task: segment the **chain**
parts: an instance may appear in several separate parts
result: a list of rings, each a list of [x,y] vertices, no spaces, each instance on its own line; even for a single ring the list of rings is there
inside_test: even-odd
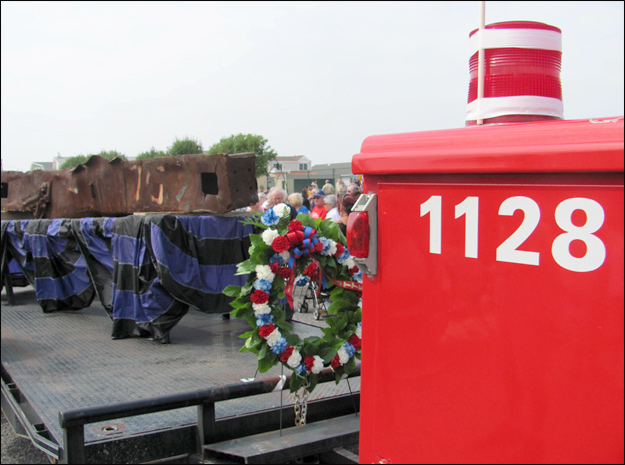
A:
[[[307,402],[309,393],[307,390],[308,384],[307,380],[300,389],[294,393],[294,400],[295,422],[295,426],[302,426],[306,424]]]

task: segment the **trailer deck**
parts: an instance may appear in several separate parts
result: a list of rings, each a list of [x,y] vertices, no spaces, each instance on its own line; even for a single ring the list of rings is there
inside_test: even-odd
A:
[[[43,313],[34,296],[34,288],[14,289],[15,305],[9,305],[5,289],[2,293],[2,328],[3,410],[8,415],[5,395],[5,377],[11,385],[6,388],[19,392],[24,414],[30,418],[41,440],[33,440],[34,444],[63,463],[66,458],[67,432],[61,425],[60,412],[131,402],[195,390],[242,383],[242,379],[264,379],[282,375],[280,367],[275,367],[265,374],[257,374],[254,354],[239,352],[244,342],[238,336],[249,329],[246,322],[235,319],[223,319],[220,314],[205,314],[192,309],[171,332],[171,344],[164,344],[140,338],[111,340],[111,320],[98,301],[83,310]],[[133,453],[138,461],[154,460],[186,450],[191,454],[198,450],[198,409],[193,406],[88,424],[84,426],[84,446],[94,451],[94,458],[85,457],[86,462],[100,463],[109,456],[114,460],[116,447],[129,454],[128,447],[121,446],[125,439],[136,439],[125,443],[136,449]],[[283,412],[292,411],[293,395],[277,391],[260,396],[244,397],[215,403],[215,420],[243,418],[273,411],[283,406]],[[352,395],[360,391],[360,377],[338,383],[329,382],[318,386],[310,397],[309,401],[343,398],[354,404]],[[302,337],[322,334],[319,327],[324,323],[314,321],[311,314],[295,313],[292,329]],[[178,450],[159,452],[158,447],[167,449],[168,441],[176,444]],[[142,440],[153,436],[159,440],[152,443]]]

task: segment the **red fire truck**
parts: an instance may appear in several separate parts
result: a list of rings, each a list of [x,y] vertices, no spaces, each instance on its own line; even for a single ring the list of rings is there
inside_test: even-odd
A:
[[[470,85],[465,128],[368,137],[352,161],[352,172],[363,174],[365,191],[354,206],[348,225],[348,247],[363,272],[363,325],[360,440],[360,463],[624,463],[624,189],[624,117],[563,120],[560,79],[561,30],[542,23],[517,21],[484,25],[482,6],[480,29],[471,33]]]
[[[363,328],[360,441],[360,463],[528,463],[623,462],[624,415],[623,227],[623,117],[478,126],[444,130],[368,137],[353,159],[353,172],[364,174],[365,194],[360,197],[349,220],[348,243],[365,275],[363,286]]]

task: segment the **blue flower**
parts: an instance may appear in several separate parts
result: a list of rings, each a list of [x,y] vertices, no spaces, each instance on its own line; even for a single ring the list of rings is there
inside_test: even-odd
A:
[[[284,337],[280,337],[276,343],[272,346],[271,347],[271,351],[276,354],[280,354],[285,351],[288,345],[285,338]]]
[[[304,363],[302,363],[295,368],[295,372],[300,375],[306,375],[307,372],[306,367]]]
[[[273,208],[269,208],[269,209],[265,211],[261,217],[261,220],[263,224],[271,226],[271,225],[275,225],[279,222],[280,218],[274,211]]]
[[[258,327],[260,327],[264,325],[269,324],[273,322],[273,317],[274,316],[269,313],[265,314],[261,314],[257,316],[257,318],[256,322]]]
[[[353,357],[356,352],[356,350],[354,346],[346,342],[343,346],[343,347],[350,358]]]
[[[348,251],[346,247],[339,257],[337,257],[337,261],[341,264],[347,260],[350,256],[349,252]]]
[[[325,255],[328,255],[333,244],[331,240],[324,237],[320,237],[319,239],[323,246],[321,253]]]
[[[260,279],[255,281],[253,285],[254,289],[261,290],[261,291],[269,293],[272,287],[271,283],[269,281],[262,279]]]
[[[300,286],[298,287],[306,286],[309,282],[309,278],[308,278],[304,276],[300,275],[296,278],[295,282],[295,286]]]
[[[278,263],[281,268],[284,264],[284,260],[280,254],[275,254],[270,258],[269,262],[270,264],[274,263]]]

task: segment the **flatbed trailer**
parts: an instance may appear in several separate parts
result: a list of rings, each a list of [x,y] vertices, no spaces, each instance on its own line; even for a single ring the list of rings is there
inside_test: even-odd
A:
[[[141,463],[201,453],[203,445],[292,426],[294,400],[278,366],[259,376],[255,357],[239,352],[243,341],[238,336],[248,329],[246,322],[191,310],[171,332],[171,344],[162,344],[137,337],[112,341],[110,334],[111,320],[96,298],[91,306],[80,311],[62,311],[44,314],[36,301],[34,287],[29,287],[14,290],[15,304],[9,305],[6,289],[2,293],[2,410],[17,433],[28,437],[56,463]],[[320,385],[309,398],[308,423],[353,413],[359,404],[360,377]],[[296,312],[293,331],[304,337],[320,334],[320,329],[307,323]],[[267,391],[264,395],[248,395]]]

